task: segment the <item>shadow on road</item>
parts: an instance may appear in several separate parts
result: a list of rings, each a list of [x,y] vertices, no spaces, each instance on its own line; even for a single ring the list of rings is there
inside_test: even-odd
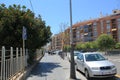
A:
[[[37,64],[33,69],[30,76],[39,76],[43,77],[47,76],[47,73],[52,73],[52,70],[58,67],[62,67],[58,64],[60,63],[56,63],[46,62],[41,62]]]

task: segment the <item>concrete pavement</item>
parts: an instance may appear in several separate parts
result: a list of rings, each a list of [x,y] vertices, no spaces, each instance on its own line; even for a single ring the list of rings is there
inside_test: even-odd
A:
[[[120,78],[120,54],[118,55],[104,55],[106,58],[116,65],[117,69],[117,74],[115,76],[119,78]]]
[[[28,80],[71,80],[69,79],[70,73],[70,65],[69,61],[65,58],[64,60],[58,55],[51,55],[45,54],[45,55],[38,64],[33,70],[30,75],[27,79]],[[87,80],[85,77],[78,72],[76,70],[76,74],[77,80]]]
[[[32,71],[30,75],[27,79],[28,80],[70,80],[70,64],[67,58],[64,59],[64,60],[58,55],[51,55],[45,54],[45,55],[37,65]],[[76,76],[77,80],[88,80],[84,77],[83,73],[82,75],[79,71],[76,71]],[[105,78],[107,79],[92,79],[95,80],[120,80],[120,79],[114,78],[115,79],[109,78]]]

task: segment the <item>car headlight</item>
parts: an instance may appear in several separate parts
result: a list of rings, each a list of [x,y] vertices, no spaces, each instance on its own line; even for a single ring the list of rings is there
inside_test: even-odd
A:
[[[99,70],[99,67],[93,67],[90,69],[95,70]]]
[[[115,68],[114,64],[112,67],[111,65],[111,69]]]

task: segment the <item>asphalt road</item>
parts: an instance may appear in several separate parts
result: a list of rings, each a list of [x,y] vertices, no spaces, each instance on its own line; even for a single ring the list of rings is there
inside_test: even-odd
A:
[[[105,55],[105,57],[109,58],[107,59],[114,63],[117,68],[117,75],[116,76],[120,77],[120,54],[118,55]]]
[[[67,58],[64,59],[64,60],[58,55],[51,55],[45,54],[45,55],[38,64],[32,71],[30,75],[27,79],[28,80],[71,80],[69,79],[70,71],[70,64]],[[76,71],[76,74],[77,80],[88,80],[84,77],[84,73],[83,75],[80,71]],[[92,80],[120,80],[120,79],[116,78],[116,77],[112,78],[99,79],[95,79],[95,78]],[[114,61],[113,56],[111,59],[109,56],[109,59]],[[119,68],[119,63],[116,63],[118,66]]]

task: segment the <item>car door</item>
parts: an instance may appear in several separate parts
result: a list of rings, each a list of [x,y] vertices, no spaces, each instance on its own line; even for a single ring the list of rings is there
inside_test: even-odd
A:
[[[83,54],[79,54],[77,58],[77,66],[79,70],[83,72],[84,70],[83,66],[84,68],[84,61]]]

